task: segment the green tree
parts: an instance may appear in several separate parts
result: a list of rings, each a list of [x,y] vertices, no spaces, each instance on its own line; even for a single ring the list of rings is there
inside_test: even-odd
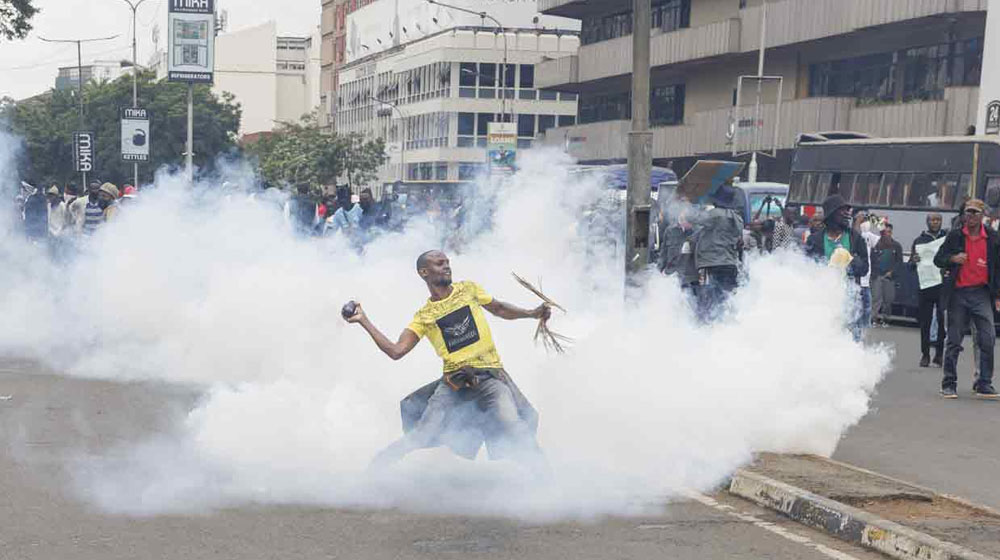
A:
[[[75,90],[51,90],[45,94],[24,102],[0,104],[0,124],[25,140],[25,156],[21,163],[21,175],[37,181],[52,181],[62,183],[78,180],[79,175],[73,171],[72,132],[80,129],[79,112]],[[140,180],[149,183],[160,166],[182,166],[186,144],[187,90],[186,84],[156,81],[152,73],[141,73],[139,77],[139,105],[150,111],[150,160],[139,164]],[[86,84],[84,88],[84,129],[95,131],[97,143],[94,177],[120,184],[132,182],[132,164],[120,158],[120,108],[131,106],[131,76],[125,76],[114,81]],[[194,162],[201,169],[211,169],[218,155],[238,151],[237,138],[241,109],[230,94],[217,97],[206,84],[194,87]]]
[[[28,33],[32,28],[30,21],[33,16],[39,11],[33,4],[33,0],[0,0],[0,37],[8,40],[25,38]]]
[[[361,184],[376,178],[378,168],[385,160],[385,146],[382,139],[369,140],[358,134],[344,135],[331,134],[319,127],[314,113],[295,123],[280,123],[276,130],[248,146],[246,151],[255,156],[261,177],[274,185],[306,183],[314,187],[334,184],[344,176],[351,184]]]

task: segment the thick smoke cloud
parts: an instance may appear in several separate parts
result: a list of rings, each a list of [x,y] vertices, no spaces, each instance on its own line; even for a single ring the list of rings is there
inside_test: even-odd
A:
[[[787,252],[757,259],[724,320],[715,326],[700,325],[674,280],[653,275],[625,301],[615,243],[592,239],[580,217],[602,194],[599,185],[569,175],[562,155],[538,151],[524,156],[522,170],[508,185],[480,184],[481,202],[471,209],[463,246],[451,253],[456,279],[476,280],[498,298],[527,306],[538,303],[509,277],[512,271],[543,283],[544,290],[571,311],[554,319],[553,328],[577,339],[568,355],[547,355],[532,343],[533,323],[490,320],[504,364],[541,414],[539,438],[552,464],[553,479],[539,482],[510,462],[467,462],[441,450],[419,451],[381,478],[364,471],[374,453],[400,435],[398,399],[439,375],[440,363],[426,341],[399,363],[382,356],[361,329],[342,323],[338,309],[347,299],[359,299],[374,322],[394,338],[428,296],[412,265],[417,254],[457,236],[418,219],[403,234],[382,235],[360,255],[343,239],[303,240],[291,236],[274,202],[219,192],[222,179],[238,185],[248,172],[243,167],[193,191],[169,173],[95,237],[72,263],[53,266],[43,252],[7,234],[0,243],[0,309],[0,354],[33,358],[69,375],[124,380],[152,380],[195,387],[203,396],[173,431],[104,455],[73,457],[76,493],[107,511],[142,515],[203,510],[249,503],[300,503],[497,514],[546,519],[634,512],[690,488],[708,489],[761,450],[831,454],[843,432],[867,412],[870,394],[888,366],[888,351],[856,345],[843,327],[848,311],[843,281],[836,272]],[[51,340],[59,340],[60,352],[51,352]]]

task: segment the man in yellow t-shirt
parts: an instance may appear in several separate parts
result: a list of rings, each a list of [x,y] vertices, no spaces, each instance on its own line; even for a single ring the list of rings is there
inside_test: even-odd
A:
[[[418,257],[416,269],[430,291],[430,298],[400,335],[396,342],[392,342],[369,320],[359,304],[356,313],[347,321],[360,324],[384,353],[394,360],[400,359],[412,350],[422,337],[427,337],[443,361],[443,377],[411,395],[402,402],[405,435],[381,452],[372,463],[378,467],[394,463],[413,450],[445,444],[463,456],[473,459],[485,439],[491,458],[511,457],[526,462],[533,467],[540,467],[545,463],[535,440],[537,414],[504,370],[483,310],[506,320],[526,318],[548,319],[551,314],[550,306],[543,304],[532,310],[523,309],[493,298],[476,283],[466,281],[453,283],[449,258],[442,251],[428,251]]]

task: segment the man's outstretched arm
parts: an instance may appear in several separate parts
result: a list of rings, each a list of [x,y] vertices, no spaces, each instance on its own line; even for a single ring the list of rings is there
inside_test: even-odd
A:
[[[508,320],[513,320],[527,318],[531,318],[548,320],[551,315],[551,307],[547,304],[542,304],[531,310],[523,309],[495,298],[488,304],[482,306],[495,316]]]
[[[383,334],[367,317],[359,303],[355,315],[346,320],[350,323],[355,323],[360,324],[382,351],[393,360],[399,360],[413,349],[419,341],[418,335],[409,329],[404,329],[395,343]]]

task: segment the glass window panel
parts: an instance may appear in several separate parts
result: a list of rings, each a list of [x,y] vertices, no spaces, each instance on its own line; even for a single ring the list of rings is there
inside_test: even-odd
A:
[[[972,178],[971,174],[962,174],[959,180],[959,184],[955,199],[951,207],[957,209],[960,204],[959,200],[963,200],[967,196],[971,197]]]
[[[534,66],[530,64],[522,64],[520,67],[520,87],[523,89],[530,89],[534,88]]]
[[[576,101],[578,98],[578,94],[570,92],[562,92],[559,96],[560,100],[565,101]]]
[[[494,114],[490,113],[477,113],[477,130],[476,134],[479,136],[485,136],[488,131],[488,123],[493,122],[494,120]]]
[[[533,141],[531,139],[523,138],[519,138],[517,141],[517,149],[530,149]]]
[[[555,126],[555,115],[538,115],[538,134],[545,132],[546,130]]]
[[[480,88],[479,91],[478,97],[482,99],[492,99],[496,97],[496,90],[492,88]]]
[[[435,180],[447,180],[448,176],[448,163],[440,162],[435,165]]]
[[[522,114],[518,116],[518,122],[517,135],[521,137],[534,137],[535,133],[535,115]]]
[[[475,139],[472,137],[461,137],[461,136],[457,138],[457,147],[474,147],[475,143]]]
[[[560,115],[558,118],[558,126],[560,127],[571,126],[575,125],[576,117],[573,115]]]
[[[477,65],[474,63],[460,63],[460,75],[459,86],[475,86],[477,77]]]
[[[909,173],[901,173],[898,177],[896,182],[891,192],[890,201],[890,205],[896,207],[901,207],[906,205],[911,198],[911,194],[914,189],[914,184],[917,174]]]
[[[476,98],[476,89],[473,87],[464,87],[459,89],[459,96],[462,98]]]
[[[558,96],[558,92],[550,90],[539,90],[539,100],[557,100]]]
[[[519,98],[523,100],[534,100],[536,97],[536,90],[530,89],[523,89],[519,91]]]
[[[479,66],[479,73],[478,75],[480,87],[495,87],[497,84],[496,72],[497,74],[497,64],[491,63],[481,63]]]
[[[516,78],[517,64],[508,64],[505,66],[501,64],[501,69],[505,69],[505,74],[503,77],[503,87],[514,88],[516,83]]]
[[[813,192],[813,201],[821,203],[829,194],[832,182],[833,174],[831,173],[819,173],[815,190]]]

